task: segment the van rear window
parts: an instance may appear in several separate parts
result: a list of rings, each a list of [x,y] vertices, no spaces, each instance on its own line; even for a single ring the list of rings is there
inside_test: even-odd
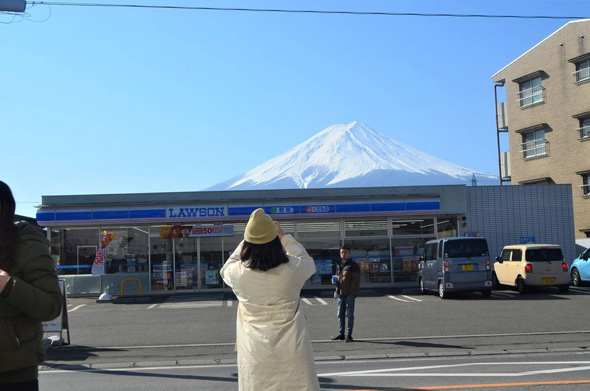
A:
[[[487,241],[484,239],[466,239],[462,240],[461,239],[457,240],[447,241],[445,245],[445,250],[446,256],[450,258],[469,257],[475,257],[488,256],[488,250]]]
[[[559,261],[563,260],[563,256],[561,248],[547,248],[543,249],[539,248],[537,249],[526,249],[526,261],[530,262],[555,261]]]

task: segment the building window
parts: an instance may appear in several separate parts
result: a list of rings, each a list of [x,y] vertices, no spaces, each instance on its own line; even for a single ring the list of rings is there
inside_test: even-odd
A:
[[[588,118],[581,118],[580,121],[579,135],[580,140],[590,140],[590,117],[586,117]]]
[[[534,131],[523,134],[522,153],[524,159],[539,156],[546,155],[545,129],[540,129]]]
[[[588,174],[582,174],[582,179],[583,183],[581,187],[582,191],[582,195],[585,197],[590,197],[590,173],[586,173]]]
[[[590,59],[586,59],[586,60],[576,63],[576,72],[574,72],[574,74],[576,78],[576,82],[578,82],[585,81],[590,79]]]
[[[519,83],[519,96],[520,106],[523,107],[529,106],[543,101],[543,94],[542,81],[541,77],[538,77]]]

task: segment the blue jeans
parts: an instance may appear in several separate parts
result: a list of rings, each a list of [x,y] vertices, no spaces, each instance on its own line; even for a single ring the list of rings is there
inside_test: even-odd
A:
[[[352,336],[352,334],[354,323],[354,311],[356,295],[348,295],[346,296],[339,296],[337,302],[338,310],[337,314],[339,322],[339,335],[345,335],[345,323],[347,317],[348,319],[348,323],[347,336]]]

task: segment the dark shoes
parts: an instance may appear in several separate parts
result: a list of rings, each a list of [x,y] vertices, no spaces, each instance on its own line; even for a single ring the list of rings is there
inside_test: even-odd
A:
[[[353,342],[353,340],[352,336],[347,336],[346,339],[344,335],[337,335],[339,336],[332,337],[331,340],[345,340],[345,342]]]

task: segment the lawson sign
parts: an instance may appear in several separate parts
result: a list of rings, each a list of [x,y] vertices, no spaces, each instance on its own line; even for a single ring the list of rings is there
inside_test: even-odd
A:
[[[171,207],[167,208],[167,218],[172,219],[206,218],[221,217],[227,217],[227,206],[180,206],[178,207]]]

